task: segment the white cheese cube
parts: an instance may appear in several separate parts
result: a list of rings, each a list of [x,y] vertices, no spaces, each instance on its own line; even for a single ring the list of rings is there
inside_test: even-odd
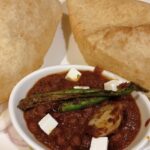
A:
[[[107,150],[108,146],[108,137],[104,137],[94,138],[93,136],[91,143],[90,150]]]
[[[48,114],[40,120],[38,124],[39,124],[40,127],[48,136],[52,131],[58,124],[58,122],[49,114]]]
[[[77,89],[90,89],[90,87],[88,86],[75,86],[72,88]]]
[[[118,90],[117,86],[118,86],[123,83],[125,83],[123,81],[119,80],[111,80],[105,83],[104,84],[104,89],[106,90],[117,91]]]
[[[81,71],[80,73],[77,69],[73,68],[71,68],[68,72],[66,76],[65,75],[65,79],[76,82],[77,81],[79,80],[82,74],[81,75]]]

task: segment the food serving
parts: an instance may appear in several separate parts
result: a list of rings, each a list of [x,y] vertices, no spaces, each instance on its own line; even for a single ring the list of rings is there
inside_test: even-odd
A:
[[[11,91],[16,84],[20,79],[26,75],[42,66],[44,57],[49,48],[52,41],[58,24],[61,18],[61,6],[58,0],[35,0],[37,1],[29,0],[1,0],[0,3],[0,50],[0,86],[1,90],[0,99],[0,103],[4,101],[8,101]]]
[[[143,2],[139,0],[80,0],[67,0],[68,11],[72,30],[76,41],[85,59],[89,65],[99,66],[115,73],[129,80],[137,83],[150,90],[150,80],[149,76],[150,72],[150,25],[150,4]]]
[[[29,129],[36,139],[52,150],[93,150],[97,150],[101,143],[106,149],[113,150],[120,150],[126,148],[133,142],[140,130],[141,124],[141,117],[139,109],[134,99],[131,95],[131,91],[140,90],[144,91],[146,90],[130,82],[124,82],[120,80],[110,80],[102,75],[102,70],[97,67],[93,70],[78,70],[75,68],[70,68],[69,70],[44,76],[34,84],[32,88],[29,90],[27,95],[19,101],[18,106],[24,113],[24,118]]]

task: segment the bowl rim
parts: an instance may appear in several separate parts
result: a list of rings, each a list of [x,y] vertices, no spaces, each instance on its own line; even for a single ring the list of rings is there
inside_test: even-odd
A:
[[[80,70],[90,70],[90,71],[94,70],[95,67],[94,66],[82,65],[54,65],[56,66],[51,66],[39,69],[29,74],[20,80],[13,89],[10,95],[8,106],[10,117],[11,120],[14,127],[18,133],[28,145],[37,150],[42,150],[46,149],[44,148],[35,142],[27,135],[25,133],[20,126],[17,120],[15,110],[13,106],[14,106],[14,98],[16,94],[16,92],[23,83],[24,85],[27,80],[31,80],[29,79],[34,76],[38,76],[43,73],[54,74],[50,72],[56,71],[54,72],[58,73],[62,71],[59,70],[66,71],[71,68],[76,68]],[[145,139],[141,139],[140,143],[134,146],[136,148],[140,147],[142,145],[146,145],[147,143]],[[107,72],[113,75],[115,75],[124,80],[127,81],[127,80],[111,72],[104,70],[106,74]],[[147,99],[149,99],[143,93],[139,92],[138,92],[140,95]],[[146,99],[146,103],[150,108],[150,102],[149,100],[147,101]],[[147,134],[150,134],[150,129],[149,127]],[[43,74],[42,77],[38,77],[38,80],[45,76]],[[33,85],[29,86],[32,87]],[[46,74],[45,75],[46,77]]]

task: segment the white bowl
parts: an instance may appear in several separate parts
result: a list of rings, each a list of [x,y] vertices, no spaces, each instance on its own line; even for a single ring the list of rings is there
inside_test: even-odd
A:
[[[26,123],[23,116],[23,112],[19,109],[18,110],[17,106],[20,100],[21,99],[25,97],[27,93],[36,82],[43,77],[52,74],[61,72],[66,71],[73,67],[74,67],[80,70],[89,70],[91,71],[95,68],[90,66],[76,65],[61,65],[57,66],[49,67],[42,69],[38,70],[30,74],[22,79],[14,88],[10,96],[9,103],[9,109],[10,115],[13,125],[21,137],[22,137],[33,149],[40,150],[48,149],[36,140],[32,134],[28,129],[26,125]],[[141,121],[142,123],[141,128],[137,136],[130,146],[126,149],[133,150],[144,150],[144,147],[148,147],[148,141],[145,137],[150,136],[150,129],[147,127],[145,127],[145,123],[150,116],[150,102],[146,96],[140,92],[134,92],[133,95],[135,97],[137,104],[139,107],[141,115]],[[119,78],[123,80],[126,80],[118,76],[107,71],[104,71],[104,74],[110,77],[115,78]]]

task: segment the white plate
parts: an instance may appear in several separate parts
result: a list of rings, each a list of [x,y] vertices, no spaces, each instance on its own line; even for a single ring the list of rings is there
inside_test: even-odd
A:
[[[45,57],[44,63],[42,67],[44,67],[62,64],[78,64],[85,65],[86,63],[83,58],[74,39],[70,29],[69,20],[65,6],[65,0],[59,0],[63,3],[64,13],[62,20],[58,27],[53,43],[47,53]],[[18,135],[9,121],[9,116],[10,115],[6,114],[3,119],[0,120],[0,149],[3,150],[30,150],[30,149],[26,143],[22,141],[22,139]],[[7,109],[7,104],[1,104],[0,107],[0,113],[3,113],[4,110]],[[150,144],[149,144],[145,146],[147,147],[140,149],[143,150],[150,150]],[[150,2],[150,0],[145,0],[146,2]],[[1,126],[3,122],[6,125]]]

